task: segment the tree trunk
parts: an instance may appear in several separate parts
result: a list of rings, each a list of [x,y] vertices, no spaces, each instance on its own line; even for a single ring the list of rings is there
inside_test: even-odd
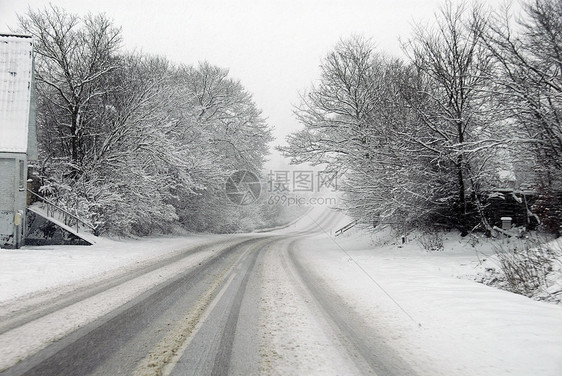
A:
[[[458,178],[459,200],[459,225],[461,232],[461,236],[465,236],[468,235],[468,222],[467,213],[466,190],[464,172],[464,160],[463,151],[461,150],[457,160]],[[459,145],[461,145],[461,149],[464,142],[463,124],[462,121],[457,121],[457,126]]]
[[[77,107],[73,107],[72,111],[71,126],[70,130],[71,136],[71,161],[72,165],[71,167],[72,171],[71,174],[73,177],[77,177],[78,169],[79,152],[80,142],[78,133],[79,113]]]

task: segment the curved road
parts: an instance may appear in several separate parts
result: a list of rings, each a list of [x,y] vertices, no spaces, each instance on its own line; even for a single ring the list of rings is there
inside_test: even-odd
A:
[[[385,346],[358,312],[348,307],[326,279],[307,268],[307,261],[299,257],[298,239],[314,232],[329,233],[336,217],[335,213],[318,220],[312,220],[308,227],[286,231],[282,234],[259,234],[225,240],[197,247],[129,274],[94,285],[3,318],[0,328],[0,339],[32,325],[36,325],[73,307],[127,284],[140,284],[141,278],[168,268],[177,271],[120,306],[74,330],[30,356],[3,370],[0,375],[225,375],[343,374],[410,375],[416,374],[393,350]],[[199,255],[202,260],[182,268],[182,262]],[[22,343],[33,339],[20,337]]]

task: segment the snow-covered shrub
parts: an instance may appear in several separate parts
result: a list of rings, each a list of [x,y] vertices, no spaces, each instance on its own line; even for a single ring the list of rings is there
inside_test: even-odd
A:
[[[436,231],[429,231],[431,232],[426,232],[420,235],[417,240],[420,245],[427,251],[444,251],[443,236],[440,232]]]
[[[57,164],[51,164],[44,172],[49,176],[44,179],[44,183],[39,192],[66,212],[76,216],[89,225],[97,228],[102,233],[117,235],[146,235],[156,232],[167,232],[171,225],[178,220],[175,208],[169,204],[170,196],[169,191],[165,189],[169,183],[164,176],[151,176],[141,169],[131,164],[124,167],[107,168],[102,170],[93,170],[83,173],[78,179],[73,179],[60,175],[56,175],[56,171],[64,170]]]
[[[557,241],[548,243],[534,239],[509,239],[496,244],[496,255],[498,270],[488,270],[488,284],[494,285],[512,292],[540,300],[552,301],[557,303],[562,302],[562,252]]]

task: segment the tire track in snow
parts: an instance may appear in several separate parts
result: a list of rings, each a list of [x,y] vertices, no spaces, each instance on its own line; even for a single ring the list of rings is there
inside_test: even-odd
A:
[[[386,375],[399,376],[416,374],[396,352],[384,344],[384,340],[377,338],[376,333],[371,332],[368,325],[358,313],[349,307],[341,297],[331,290],[329,285],[322,278],[306,268],[303,262],[299,261],[296,247],[297,239],[288,244],[288,260],[302,282],[303,286],[308,290],[331,323],[334,328],[349,345],[345,347],[353,358],[357,360],[357,365],[366,371],[370,371],[380,376]],[[369,370],[365,370],[364,364],[369,366]]]

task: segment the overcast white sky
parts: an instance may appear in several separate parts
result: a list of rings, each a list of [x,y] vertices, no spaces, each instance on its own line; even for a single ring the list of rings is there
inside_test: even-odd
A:
[[[230,69],[231,77],[238,79],[254,95],[254,99],[274,128],[280,144],[285,135],[299,127],[292,114],[293,105],[299,103],[299,94],[309,87],[311,82],[318,78],[320,61],[340,39],[356,34],[371,38],[384,53],[400,56],[401,52],[398,37],[407,38],[410,34],[412,23],[431,20],[444,0],[239,0],[235,1],[217,0],[139,0],[131,1],[109,0],[52,0],[51,3],[74,13],[105,13],[123,28],[124,48],[155,54],[164,55],[173,62],[191,64],[206,60],[215,65]],[[48,0],[0,0],[0,32],[5,32],[17,24],[16,13],[24,14],[29,6],[34,9],[46,7]],[[497,3],[504,0],[490,0],[485,3]]]

